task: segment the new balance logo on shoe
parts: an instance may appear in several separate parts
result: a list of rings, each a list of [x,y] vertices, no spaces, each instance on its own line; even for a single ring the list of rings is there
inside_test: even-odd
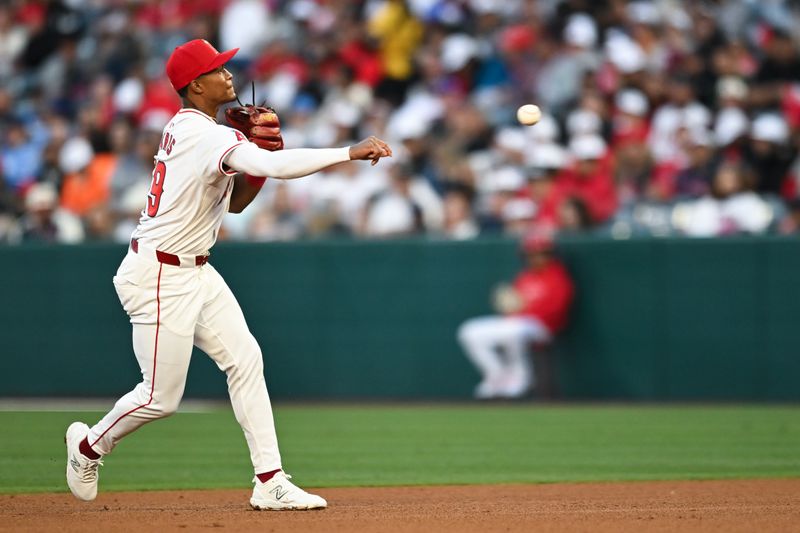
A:
[[[283,491],[283,487],[281,485],[277,485],[276,487],[269,491],[269,493],[274,493],[276,500],[280,500],[288,493],[288,489]]]
[[[306,492],[296,486],[289,480],[289,474],[278,473],[276,477],[264,483],[260,483],[257,477],[253,479],[256,483],[250,501],[251,506],[257,510],[300,510],[325,508],[328,504],[323,498]]]
[[[80,462],[73,456],[70,461],[70,464],[75,472],[78,473],[80,468]]]

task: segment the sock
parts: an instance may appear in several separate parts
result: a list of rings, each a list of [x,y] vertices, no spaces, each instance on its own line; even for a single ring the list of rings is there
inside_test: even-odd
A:
[[[100,459],[101,455],[97,454],[91,447],[88,442],[87,438],[84,438],[79,445],[79,449],[82,455],[90,459],[95,460]]]
[[[275,474],[281,471],[281,469],[277,469],[264,473],[255,474],[261,483],[265,483],[271,479]]]

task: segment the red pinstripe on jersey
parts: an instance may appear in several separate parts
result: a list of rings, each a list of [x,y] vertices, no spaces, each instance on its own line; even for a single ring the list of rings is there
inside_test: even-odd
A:
[[[153,367],[151,379],[151,389],[149,398],[147,402],[130,410],[119,417],[99,436],[89,445],[93,447],[111,428],[112,428],[122,419],[140,409],[148,406],[152,403],[156,374],[156,370],[158,346],[158,341],[160,325],[160,285],[163,263],[159,267],[156,298],[157,302],[157,317],[156,330],[153,354]]]

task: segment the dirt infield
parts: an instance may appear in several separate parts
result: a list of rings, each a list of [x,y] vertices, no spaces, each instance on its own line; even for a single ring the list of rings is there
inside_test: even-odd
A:
[[[800,479],[781,480],[696,481],[563,484],[320,489],[319,493],[328,499],[329,508],[321,511],[295,512],[254,512],[248,507],[249,490],[116,493],[100,494],[95,502],[80,503],[67,494],[0,495],[0,531],[195,531],[209,528],[233,531],[298,532],[415,532],[482,532],[625,531],[779,532],[800,531]]]

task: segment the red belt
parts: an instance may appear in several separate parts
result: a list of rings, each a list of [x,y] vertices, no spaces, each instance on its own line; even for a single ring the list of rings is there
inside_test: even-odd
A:
[[[180,267],[181,263],[179,256],[169,253],[157,250],[155,251],[156,259],[161,263]],[[209,255],[199,255],[195,257],[195,266],[201,266],[207,263],[209,259]],[[138,253],[139,246],[136,238],[131,239],[131,249],[134,253]]]

